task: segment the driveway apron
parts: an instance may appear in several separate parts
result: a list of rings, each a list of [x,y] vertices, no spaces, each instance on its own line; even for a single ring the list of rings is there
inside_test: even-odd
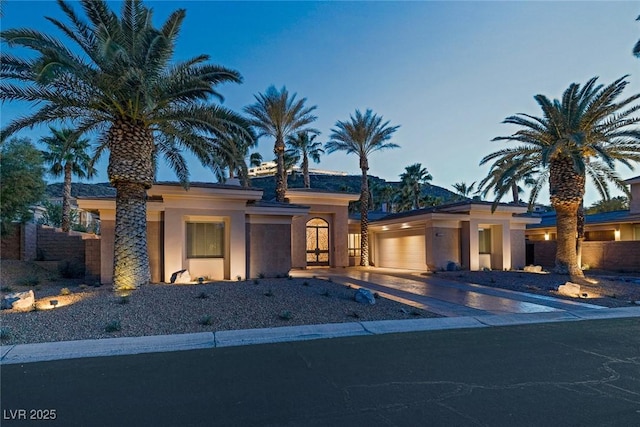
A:
[[[379,293],[383,297],[395,300],[448,317],[471,316],[490,314],[535,313],[582,309],[598,309],[603,307],[591,304],[577,302],[550,297],[489,287],[470,283],[465,283],[434,277],[421,276],[417,271],[352,267],[350,268],[327,268],[302,270],[291,272],[296,277],[316,277],[330,279],[334,282],[359,288],[363,287]]]

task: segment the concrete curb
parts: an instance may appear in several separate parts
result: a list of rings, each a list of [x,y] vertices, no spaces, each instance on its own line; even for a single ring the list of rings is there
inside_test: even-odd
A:
[[[9,364],[18,364],[78,358],[113,356],[249,345],[368,335],[468,328],[478,328],[554,322],[640,317],[640,307],[625,307],[600,309],[497,315],[377,321],[295,326],[271,328],[169,335],[101,339],[13,345],[0,347],[0,365]]]

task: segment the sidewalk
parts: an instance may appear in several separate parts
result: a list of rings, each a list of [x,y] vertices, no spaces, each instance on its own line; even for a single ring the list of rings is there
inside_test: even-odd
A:
[[[56,360],[166,352],[272,343],[303,341],[319,339],[368,335],[379,335],[393,333],[475,328],[570,321],[629,318],[640,317],[640,307],[581,309],[532,313],[526,313],[419,319],[376,321],[286,327],[171,335],[102,339],[13,345],[0,347],[0,365],[20,364]]]

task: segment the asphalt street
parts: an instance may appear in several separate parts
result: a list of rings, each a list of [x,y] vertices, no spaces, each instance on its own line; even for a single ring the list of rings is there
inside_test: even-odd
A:
[[[640,318],[621,319],[561,322],[499,327],[433,331],[340,338],[174,352],[63,360],[1,366],[2,426],[401,426],[640,426]]]

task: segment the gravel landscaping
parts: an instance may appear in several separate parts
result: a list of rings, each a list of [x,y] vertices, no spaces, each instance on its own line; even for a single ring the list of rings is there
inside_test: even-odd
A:
[[[327,280],[297,278],[259,279],[244,281],[229,281],[187,285],[154,284],[145,286],[126,297],[118,297],[109,286],[95,287],[76,279],[61,279],[52,266],[47,269],[36,263],[13,261],[1,261],[1,294],[33,289],[36,297],[36,310],[28,312],[1,310],[0,321],[2,344],[29,343],[132,336],[154,335],[344,322],[439,317],[435,314],[383,298],[378,298],[375,305],[364,305],[353,300],[356,290]],[[569,299],[556,291],[557,286],[569,280],[568,276],[553,274],[540,274],[515,271],[454,271],[424,274],[441,278]],[[581,292],[588,294],[582,301],[609,307],[620,307],[640,303],[640,280],[635,276],[597,272],[586,272],[589,280],[581,282]],[[51,300],[58,302],[55,308],[51,307]]]
[[[364,305],[353,300],[356,290],[326,280],[297,278],[263,279],[206,283],[201,285],[179,285],[153,284],[142,287],[127,297],[117,297],[109,286],[93,287],[78,281],[62,280],[32,264],[12,261],[2,261],[2,293],[34,289],[37,302],[35,311],[19,313],[14,310],[2,310],[0,317],[3,334],[2,344],[28,343],[131,336],[157,335],[312,324],[334,323],[375,320],[439,317],[435,314],[383,298],[378,298],[375,305]],[[70,295],[60,295],[63,288],[70,290]],[[50,300],[58,301],[56,308],[51,309]]]

